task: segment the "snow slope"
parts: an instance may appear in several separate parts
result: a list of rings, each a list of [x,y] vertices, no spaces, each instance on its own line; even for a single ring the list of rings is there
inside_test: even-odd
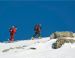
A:
[[[68,43],[64,44],[61,48],[57,49],[53,49],[51,48],[53,43],[57,40],[55,39],[51,39],[51,41],[49,37],[44,37],[46,38],[31,40],[25,40],[19,41],[12,43],[0,43],[0,58],[75,58],[75,46],[74,48],[75,44],[74,42],[74,44]],[[32,48],[37,48],[35,49],[30,49]]]

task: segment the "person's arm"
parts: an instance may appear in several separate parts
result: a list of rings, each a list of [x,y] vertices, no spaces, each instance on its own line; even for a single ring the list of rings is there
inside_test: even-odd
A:
[[[16,30],[18,29],[17,27]]]
[[[13,29],[9,28],[9,32],[13,31],[11,30]]]

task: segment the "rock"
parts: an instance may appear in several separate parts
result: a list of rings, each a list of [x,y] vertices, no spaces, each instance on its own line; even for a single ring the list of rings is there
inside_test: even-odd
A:
[[[73,37],[75,37],[75,33],[73,33]]]
[[[63,37],[59,37],[55,43],[53,43],[52,47],[53,49],[57,49],[61,47],[63,44],[68,43],[75,43],[75,40],[71,39],[67,39]]]
[[[53,43],[52,47],[53,49],[57,49],[61,47],[65,42],[65,39],[59,39],[54,43]]]
[[[29,49],[35,50],[37,48],[32,47]]]
[[[61,32],[56,32],[52,33],[52,36],[51,34],[50,39],[55,39],[61,37],[74,37],[73,32],[65,31]]]

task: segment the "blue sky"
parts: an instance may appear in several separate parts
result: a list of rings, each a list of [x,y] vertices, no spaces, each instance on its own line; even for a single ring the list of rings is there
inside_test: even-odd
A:
[[[22,40],[31,38],[34,33],[34,25],[38,23],[42,24],[42,31],[41,33],[43,37],[48,36],[53,32],[58,31],[71,31],[75,32],[75,2],[73,1],[0,1],[0,41],[6,41],[9,37],[9,28],[13,25],[15,25],[18,29],[15,36],[15,40]]]

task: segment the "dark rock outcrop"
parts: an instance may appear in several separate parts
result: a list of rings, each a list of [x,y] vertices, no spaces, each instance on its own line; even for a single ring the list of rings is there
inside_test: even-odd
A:
[[[55,39],[61,37],[73,37],[73,32],[65,31],[61,32],[55,32],[51,34],[53,35],[50,35],[50,39]]]

